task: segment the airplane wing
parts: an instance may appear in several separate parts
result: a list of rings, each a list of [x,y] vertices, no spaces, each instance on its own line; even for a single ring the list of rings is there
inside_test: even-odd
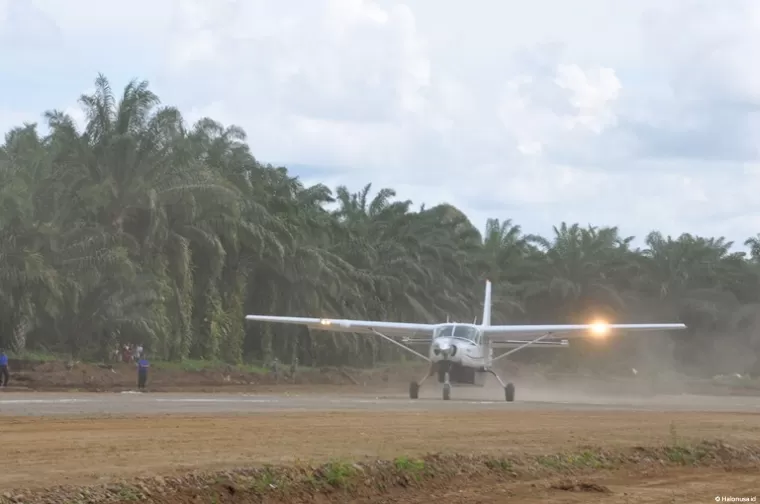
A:
[[[569,343],[567,339],[557,340],[552,341],[548,340],[533,342],[529,340],[514,340],[511,339],[507,340],[491,340],[491,347],[495,349],[511,349],[525,347],[527,343],[532,348],[565,348],[569,347]]]
[[[425,324],[394,322],[370,321],[343,319],[327,319],[296,317],[256,315],[247,315],[245,320],[263,322],[293,324],[305,326],[313,330],[367,334],[374,334],[378,332],[387,337],[393,337],[432,336],[436,324]]]
[[[482,328],[485,337],[494,342],[503,338],[519,336],[536,337],[549,333],[554,337],[571,338],[576,337],[602,337],[620,331],[661,331],[686,329],[686,325],[677,323],[663,324],[612,324],[597,323],[593,324],[559,325],[501,325],[487,326]]]

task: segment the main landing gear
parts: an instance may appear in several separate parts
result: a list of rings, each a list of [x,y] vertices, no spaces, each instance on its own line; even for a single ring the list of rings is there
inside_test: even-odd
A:
[[[435,371],[434,366],[431,366],[426,375],[418,382],[410,382],[409,387],[409,395],[410,399],[418,399],[419,395],[419,390],[422,385]],[[497,374],[493,370],[489,369],[487,371],[494,375],[504,390],[506,402],[513,402],[515,397],[515,387],[513,383],[509,383],[505,384]],[[444,373],[444,380],[442,392],[442,396],[443,400],[450,400],[451,394],[451,388],[449,372],[448,371]]]
[[[489,368],[487,371],[491,373],[498,381],[503,388],[505,392],[505,400],[508,402],[513,402],[515,395],[515,386],[511,382],[506,384],[503,381],[494,370]]]
[[[410,383],[409,388],[409,393],[410,399],[418,399],[419,390],[420,386],[418,383],[414,381]]]
[[[411,382],[409,386],[409,393],[410,399],[418,399],[419,391],[422,384],[432,375],[435,370],[435,365],[431,365],[428,371],[424,377],[418,382]]]
[[[504,388],[505,392],[505,398],[507,402],[513,402],[514,400],[515,391],[515,387],[512,383],[508,383]]]

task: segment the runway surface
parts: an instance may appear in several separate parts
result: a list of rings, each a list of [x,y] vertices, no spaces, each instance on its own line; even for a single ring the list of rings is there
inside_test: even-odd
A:
[[[0,393],[0,415],[25,416],[127,414],[202,414],[225,413],[268,413],[282,411],[435,411],[461,411],[484,410],[519,411],[562,410],[569,411],[598,410],[619,411],[690,411],[713,412],[760,412],[760,397],[726,397],[683,395],[644,397],[605,397],[568,400],[545,399],[519,400],[509,403],[503,400],[480,400],[453,398],[449,401],[434,397],[412,400],[402,395],[375,395],[301,394],[295,395],[208,393],[145,393],[124,392],[116,393]]]

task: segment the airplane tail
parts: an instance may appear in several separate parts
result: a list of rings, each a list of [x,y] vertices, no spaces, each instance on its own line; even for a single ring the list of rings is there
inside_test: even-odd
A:
[[[490,280],[486,280],[485,292],[483,312],[482,321],[482,326],[491,326],[491,308],[492,300],[491,289],[492,289]]]

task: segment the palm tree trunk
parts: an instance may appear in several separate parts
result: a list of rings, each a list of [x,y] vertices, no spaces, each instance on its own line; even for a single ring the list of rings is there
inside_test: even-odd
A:
[[[27,336],[31,328],[31,324],[27,316],[22,313],[14,327],[12,338],[12,349],[16,354],[25,351],[26,347]]]

